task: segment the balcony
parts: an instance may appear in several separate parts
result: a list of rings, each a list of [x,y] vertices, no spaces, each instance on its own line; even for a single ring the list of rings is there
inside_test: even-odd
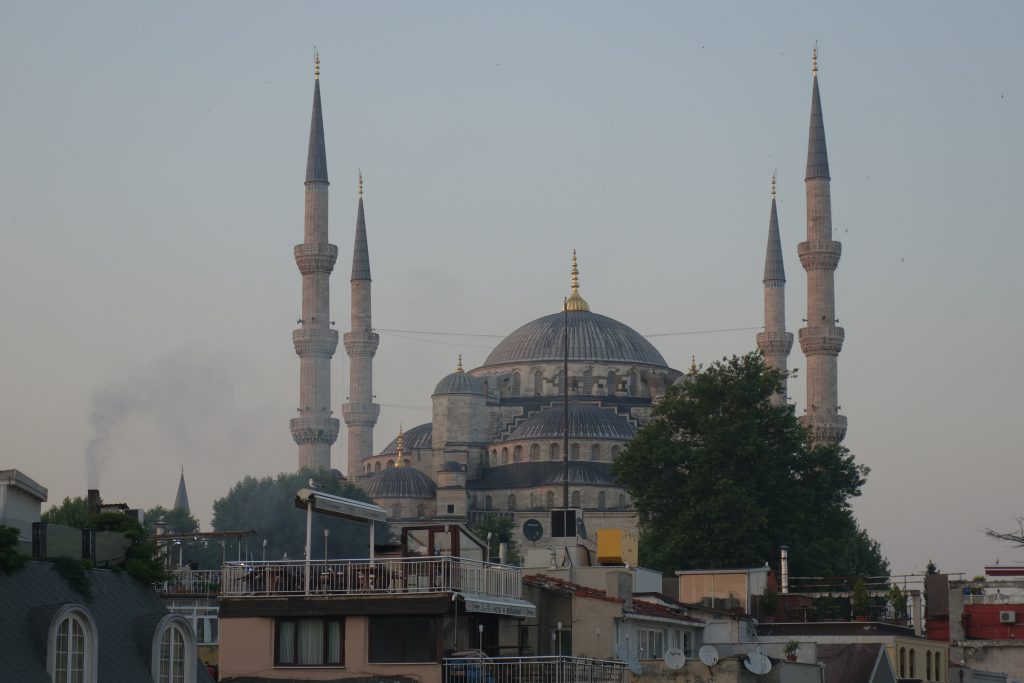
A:
[[[177,596],[186,597],[209,596],[216,596],[220,594],[222,570],[192,570],[185,568],[172,570],[168,579],[157,587],[158,592],[165,597]]]
[[[337,596],[408,595],[435,593],[461,593],[503,599],[520,599],[522,592],[521,569],[516,567],[463,558],[430,556],[423,557],[344,560],[311,560],[251,562],[229,562],[224,565],[221,597]]]
[[[543,657],[505,657],[493,658],[482,656],[478,658],[468,657],[446,658],[443,663],[443,683],[627,683],[628,671],[624,662],[572,657],[555,656]]]

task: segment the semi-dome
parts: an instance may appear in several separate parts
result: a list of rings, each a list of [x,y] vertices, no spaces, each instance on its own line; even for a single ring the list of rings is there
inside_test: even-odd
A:
[[[433,395],[456,394],[462,394],[485,395],[485,390],[483,381],[466,373],[463,368],[460,353],[458,364],[456,370],[442,379],[436,386]]]
[[[407,451],[411,450],[428,449],[432,448],[432,423],[425,423],[405,431],[402,436],[403,440],[403,448]],[[379,455],[396,455],[398,452],[399,438],[395,437],[384,449],[380,451]]]
[[[626,441],[632,439],[636,433],[636,427],[630,420],[611,410],[604,409],[594,404],[578,404],[570,403],[568,410],[568,426],[571,439],[608,439]],[[562,406],[550,407],[520,422],[504,441],[513,441],[537,439],[562,438],[564,434]]]
[[[364,485],[364,489],[369,496],[374,499],[391,498],[398,498],[435,499],[436,485],[430,477],[416,468],[407,466],[395,466],[372,474]]]
[[[531,488],[561,485],[565,479],[565,466],[563,462],[550,461],[516,463],[500,467],[482,469],[479,477],[467,483],[467,488],[471,490],[494,490]],[[610,463],[586,461],[569,461],[569,485],[606,486],[620,486],[610,474]]]
[[[567,319],[569,334],[569,361],[596,362],[618,364],[638,364],[667,367],[665,359],[649,341],[630,327],[611,318],[585,310],[572,310],[566,315],[561,312],[539,318],[520,327],[498,344],[486,359],[484,367],[518,363],[561,362],[564,357],[564,333]]]

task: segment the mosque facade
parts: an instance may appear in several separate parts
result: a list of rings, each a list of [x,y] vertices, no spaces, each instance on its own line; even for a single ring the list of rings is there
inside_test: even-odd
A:
[[[674,383],[684,382],[697,369],[674,370],[649,340],[626,324],[595,312],[582,296],[576,256],[573,252],[570,292],[562,308],[522,325],[497,345],[479,368],[464,369],[460,358],[456,369],[440,379],[432,394],[432,420],[402,432],[379,452],[373,450],[373,429],[380,407],[372,402],[372,361],[379,340],[371,325],[369,242],[360,180],[351,285],[351,330],[343,336],[350,363],[349,402],[341,409],[348,432],[347,478],[362,487],[396,521],[471,522],[492,514],[511,518],[522,542],[521,526],[532,518],[542,523],[542,543],[549,537],[549,512],[566,508],[576,510],[589,529],[616,528],[635,533],[638,519],[631,497],[611,476],[610,467],[641,426],[651,419],[652,407]],[[808,410],[803,417],[818,442],[839,443],[845,435],[846,418],[838,414],[837,362],[844,330],[836,326],[833,278],[840,254],[840,243],[832,241],[829,175],[815,53],[807,168],[808,238],[797,249],[808,278],[808,322],[798,336],[807,361]],[[765,329],[757,335],[757,345],[769,365],[785,371],[794,339],[785,327],[785,277],[773,179],[764,278]],[[322,375],[338,338],[326,325],[327,278],[331,272],[324,259],[321,269],[303,268],[303,328],[322,342],[313,351],[294,341],[302,362],[299,396],[327,400]],[[330,252],[326,231],[327,176],[318,80],[315,86],[307,178],[307,242],[325,246],[296,248],[296,260],[308,251]],[[292,432],[299,447],[299,466],[330,467],[308,443],[333,444],[339,424],[317,403],[292,421]],[[317,312],[323,325],[315,326],[306,311]],[[323,230],[316,212],[323,205]],[[777,404],[786,401],[784,392],[773,399]],[[321,280],[308,277],[307,271],[324,276]]]

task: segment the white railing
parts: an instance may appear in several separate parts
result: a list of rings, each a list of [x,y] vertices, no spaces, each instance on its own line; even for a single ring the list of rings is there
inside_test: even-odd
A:
[[[987,593],[983,595],[963,595],[964,604],[1003,604],[1008,605],[1013,604],[1015,605],[1024,604],[1024,595],[1020,592],[1015,592],[1011,593]]]
[[[159,592],[167,594],[200,595],[219,595],[221,588],[222,574],[221,570],[205,570],[173,569],[166,581],[158,588]]]
[[[622,662],[572,657],[553,656],[549,657],[504,657],[494,658],[469,656],[464,658],[446,658],[443,663],[444,683],[626,683],[628,677],[626,665]]]
[[[521,598],[521,570],[517,567],[454,557],[422,557],[418,558],[388,558],[372,560],[334,560],[243,562],[227,562],[223,568],[222,596],[266,596],[311,594],[324,595],[362,595],[446,592],[462,592],[494,597]]]

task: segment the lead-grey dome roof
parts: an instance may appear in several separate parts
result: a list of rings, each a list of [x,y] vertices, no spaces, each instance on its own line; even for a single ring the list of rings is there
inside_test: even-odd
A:
[[[416,468],[409,466],[395,466],[372,474],[363,487],[367,494],[373,499],[388,498],[412,498],[435,499],[436,485],[430,477]]]
[[[569,361],[639,364],[667,367],[664,358],[648,340],[630,327],[611,318],[587,311],[573,311],[568,314]],[[564,356],[564,341],[565,315],[560,312],[539,318],[520,327],[498,344],[485,361],[484,367],[514,363],[547,362],[562,361]]]
[[[530,488],[561,485],[564,480],[564,463],[555,461],[537,461],[516,463],[503,466],[483,469],[477,479],[467,482],[467,488],[471,490],[493,490]],[[569,485],[610,486],[619,486],[610,473],[610,463],[587,461],[569,461]]]
[[[460,368],[442,379],[436,386],[433,395],[454,394],[464,394],[485,395],[485,393],[483,381],[466,373]]]
[[[636,427],[631,421],[611,410],[603,409],[594,404],[570,404],[568,410],[568,423],[570,437],[574,439],[609,439],[626,441],[632,439],[636,433]],[[538,414],[520,422],[504,441],[514,441],[535,439],[562,438],[564,434],[563,421],[563,411],[561,406],[551,406]]]
[[[404,443],[403,447],[406,455],[411,451],[421,449],[428,449],[432,448],[432,423],[425,423],[405,431],[403,435]],[[384,449],[380,451],[378,455],[397,455],[398,438],[396,436]]]

